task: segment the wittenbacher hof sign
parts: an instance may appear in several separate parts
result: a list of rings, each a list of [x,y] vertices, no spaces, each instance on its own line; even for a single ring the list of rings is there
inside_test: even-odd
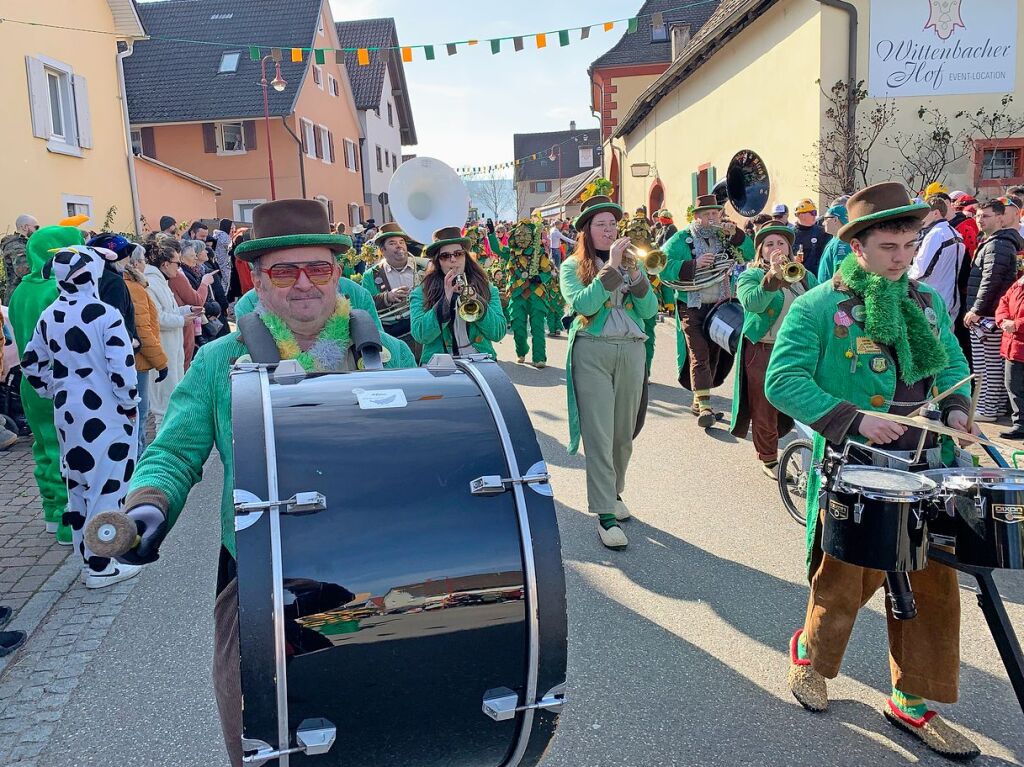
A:
[[[1010,93],[1014,91],[1019,41],[1016,0],[870,0],[870,53],[868,90],[871,97],[933,96],[984,93]]]

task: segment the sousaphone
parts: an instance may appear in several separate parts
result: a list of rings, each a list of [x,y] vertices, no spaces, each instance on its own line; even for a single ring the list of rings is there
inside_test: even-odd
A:
[[[733,157],[728,166],[725,179],[716,184],[712,191],[720,205],[729,202],[739,215],[745,218],[751,218],[761,212],[767,204],[770,192],[770,178],[763,160],[753,150],[742,150]]]
[[[464,226],[470,206],[470,195],[463,181],[453,169],[438,159],[427,157],[416,157],[403,163],[391,178],[388,190],[389,203],[394,219],[413,240],[423,244],[430,244],[434,230],[448,226]]]

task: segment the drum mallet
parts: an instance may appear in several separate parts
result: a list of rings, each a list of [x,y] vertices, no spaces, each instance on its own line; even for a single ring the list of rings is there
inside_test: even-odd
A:
[[[114,558],[121,556],[137,546],[141,540],[134,520],[122,512],[114,511],[100,512],[90,520],[83,533],[85,546],[96,556]]]

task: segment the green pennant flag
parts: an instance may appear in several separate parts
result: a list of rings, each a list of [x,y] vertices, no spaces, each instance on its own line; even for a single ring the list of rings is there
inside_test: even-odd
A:
[[[627,33],[631,34],[637,32],[638,26],[638,19],[635,17],[628,20]]]
[[[500,48],[501,40],[499,39],[490,39],[490,45],[492,54],[497,54],[500,52]]]
[[[320,48],[315,49],[314,54],[315,63],[318,65],[325,65],[325,50]]]
[[[249,49],[249,54],[250,60],[255,61],[259,61],[261,58],[260,47],[250,46]]]
[[[428,45],[424,47],[425,56],[426,60],[435,60],[434,45]]]
[[[569,34],[568,30],[562,30],[558,32],[559,42],[560,46],[564,47],[569,45]]]

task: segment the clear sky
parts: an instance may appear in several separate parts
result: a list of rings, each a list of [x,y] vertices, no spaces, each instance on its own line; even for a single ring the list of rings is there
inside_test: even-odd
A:
[[[395,17],[401,45],[435,44],[435,61],[425,61],[421,50],[415,50],[413,63],[404,64],[419,144],[406,151],[439,158],[453,167],[497,164],[513,159],[512,134],[568,129],[570,120],[575,120],[578,128],[595,128],[599,123],[590,110],[588,64],[610,48],[625,32],[625,22],[606,33],[599,26],[591,30],[589,39],[580,41],[578,32],[572,34],[569,47],[559,47],[557,36],[547,38],[547,47],[538,51],[532,36],[524,40],[524,50],[515,53],[511,41],[503,41],[500,54],[492,55],[487,39],[498,36],[525,35],[598,23],[635,14],[642,0],[592,0],[587,4],[567,0],[435,0],[329,0],[336,20],[382,17]],[[451,40],[481,39],[479,46],[460,46],[455,56],[448,56],[443,45]]]

